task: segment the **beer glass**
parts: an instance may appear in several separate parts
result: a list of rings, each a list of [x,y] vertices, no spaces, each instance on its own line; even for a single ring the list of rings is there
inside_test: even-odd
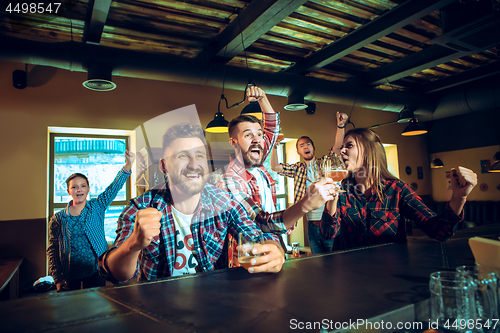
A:
[[[261,265],[252,265],[251,260],[260,255],[255,255],[252,250],[260,245],[264,245],[264,240],[263,235],[261,231],[256,232],[257,235],[253,237],[248,236],[243,233],[239,233],[238,246],[238,261],[242,267],[248,270],[251,267],[256,267]]]
[[[339,182],[343,180],[349,174],[341,158],[336,154],[332,154],[334,155],[330,155],[323,157],[320,161],[322,168],[322,172],[324,176],[330,178],[335,182]]]
[[[479,268],[475,265],[468,265],[464,266],[460,266],[456,268],[457,272],[470,276],[475,286],[474,298],[473,299],[476,311],[476,317],[483,325],[486,324],[487,320],[498,319],[499,318],[498,307],[498,277],[496,271],[491,270],[484,267]],[[485,332],[494,331],[492,327],[477,327],[477,332]],[[491,326],[495,325],[492,321]]]
[[[476,288],[470,276],[454,271],[441,271],[430,274],[431,307],[431,321],[436,322],[442,328],[446,325],[450,326],[454,323],[458,325],[457,330],[463,333],[473,332],[468,326],[469,319],[475,320],[476,316],[476,312],[474,300],[474,296]]]

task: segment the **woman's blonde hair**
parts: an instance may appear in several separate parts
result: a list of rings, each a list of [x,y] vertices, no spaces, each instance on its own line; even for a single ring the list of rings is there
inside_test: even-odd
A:
[[[357,128],[349,131],[345,134],[345,138],[350,135],[355,141],[358,147],[358,158],[362,157],[362,164],[365,170],[361,170],[367,173],[368,182],[373,189],[376,195],[382,200],[383,194],[382,189],[379,185],[382,180],[391,179],[397,179],[388,171],[386,153],[379,136],[372,129],[362,128]],[[354,176],[351,172],[348,178],[352,178]]]

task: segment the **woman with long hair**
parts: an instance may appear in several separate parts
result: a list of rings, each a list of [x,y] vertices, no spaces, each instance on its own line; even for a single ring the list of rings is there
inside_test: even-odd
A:
[[[428,236],[443,241],[452,236],[456,230],[456,225],[463,220],[463,208],[467,197],[477,183],[477,176],[472,170],[462,167],[451,169],[452,180],[451,184],[452,192],[451,199],[442,213],[437,214],[428,208],[421,199],[411,188],[388,171],[386,153],[379,137],[373,130],[362,128],[349,130],[344,137],[341,157],[349,173],[342,183],[342,187],[346,192],[338,192],[334,199],[328,203],[321,228],[323,236],[328,239],[335,238],[334,249],[342,249],[389,242],[401,242],[406,240],[405,219],[413,220]]]

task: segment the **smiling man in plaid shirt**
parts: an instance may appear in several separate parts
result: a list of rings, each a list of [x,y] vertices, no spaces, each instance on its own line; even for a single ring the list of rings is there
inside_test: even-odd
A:
[[[208,172],[207,151],[203,131],[200,126],[181,123],[170,128],[163,137],[163,157],[160,162],[160,169],[169,177],[161,188],[151,190],[132,200],[119,217],[115,246],[100,257],[99,264],[103,276],[113,282],[124,282],[138,275],[138,280],[147,280],[213,270],[220,267],[219,257],[225,259],[225,241],[229,232],[235,237],[242,232],[247,239],[259,237],[257,225],[250,219],[244,207],[229,193],[221,190],[207,183]],[[252,260],[257,267],[250,267],[248,272],[280,272],[284,259],[284,253],[279,244],[277,236],[264,233],[265,244],[254,249],[256,254],[265,254]]]
[[[235,151],[224,175],[218,182],[217,186],[234,194],[236,198],[246,209],[251,217],[260,227],[265,232],[281,234],[292,230],[297,220],[308,212],[324,205],[326,201],[333,199],[333,181],[325,180],[308,189],[309,195],[305,196],[291,207],[283,211],[276,212],[276,197],[275,182],[262,164],[276,141],[279,130],[279,117],[272,107],[264,91],[256,86],[251,86],[247,92],[250,101],[257,100],[263,113],[263,129],[260,121],[256,118],[251,116],[240,116],[232,120],[229,125],[229,140]],[[229,253],[230,267],[235,267],[239,265],[237,261],[236,240],[230,239]]]

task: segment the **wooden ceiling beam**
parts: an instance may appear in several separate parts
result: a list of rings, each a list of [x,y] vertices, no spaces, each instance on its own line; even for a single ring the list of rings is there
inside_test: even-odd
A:
[[[90,0],[84,29],[83,40],[84,43],[96,44],[100,43],[101,38],[108,15],[111,5],[112,0]]]
[[[437,80],[427,84],[423,85],[419,91],[425,93],[432,93],[470,82],[490,76],[495,75],[500,73],[500,63],[499,61],[484,65],[455,74],[442,79]]]
[[[286,70],[290,73],[302,74],[307,73],[331,63],[383,37],[437,10],[457,0],[410,0],[398,6],[363,26],[360,27],[321,50],[313,54]]]
[[[215,56],[224,57],[227,61],[244,51],[244,47],[247,48],[287,17],[308,0],[260,0],[250,2],[226,28],[215,38],[206,47],[197,57],[200,60],[211,61]]]
[[[352,81],[358,84],[375,86],[395,81],[422,71],[457,59],[469,55],[476,54],[477,50],[467,51],[469,52],[458,51],[439,45],[434,45],[425,49],[381,67],[373,70],[354,79]]]

